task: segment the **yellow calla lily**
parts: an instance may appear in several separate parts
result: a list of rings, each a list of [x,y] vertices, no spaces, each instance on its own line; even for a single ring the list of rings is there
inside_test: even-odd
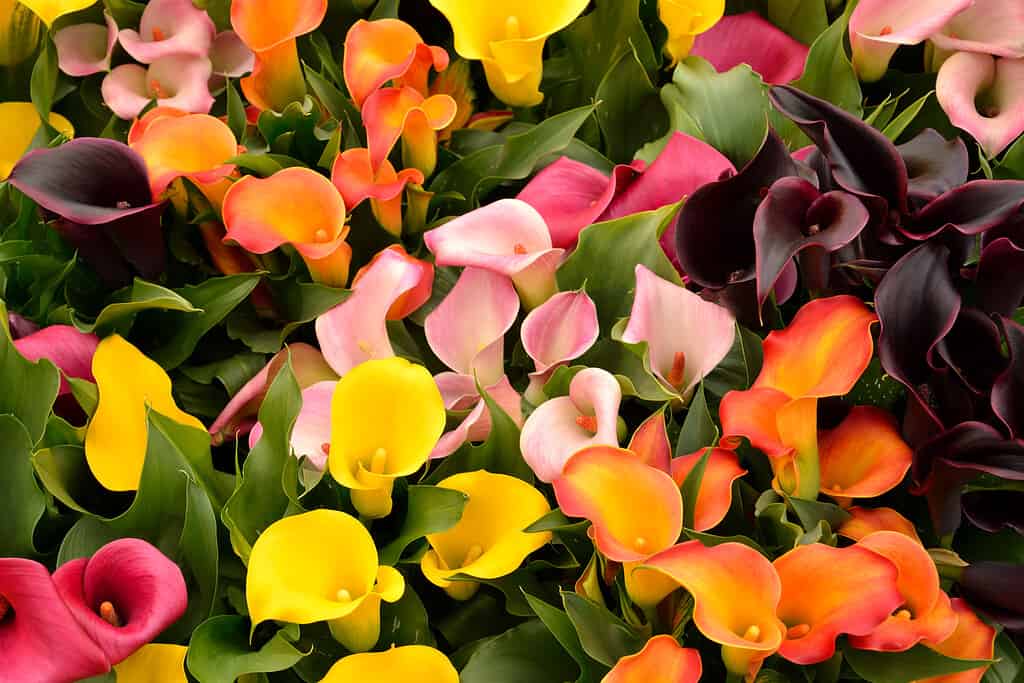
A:
[[[366,653],[350,655],[337,662],[328,672],[320,683],[393,683],[397,681],[428,681],[432,683],[458,683],[459,679],[458,672],[444,654],[433,648],[421,645],[411,645],[400,647],[395,647],[383,652]]]
[[[365,361],[347,373],[338,384],[333,395],[331,410],[331,444],[329,452],[329,471],[336,481],[351,490],[353,506],[367,518],[380,518],[390,514],[393,483],[396,478],[411,475],[423,466],[444,430],[446,418],[442,397],[430,373],[423,367],[400,358]]]
[[[534,106],[544,99],[539,89],[543,70],[542,59],[544,44],[548,36],[566,27],[584,11],[589,4],[588,0],[474,0],[429,0],[445,16],[453,27],[456,50],[463,58],[482,61],[490,89],[499,99],[511,106]]]
[[[117,683],[186,683],[185,660],[188,649],[186,646],[169,644],[149,644],[143,646],[126,659],[114,666]]]
[[[0,66],[12,66],[23,62],[34,52],[40,41],[42,35],[41,24],[35,14],[17,0],[0,0]]]
[[[89,7],[95,4],[96,0],[21,0],[21,3],[33,11],[48,27],[52,26],[53,22],[63,15],[79,11]]]
[[[371,535],[357,519],[343,512],[323,509],[283,518],[269,526],[256,540],[249,559],[246,598],[253,625],[269,619],[299,624],[327,621],[335,638],[353,652],[369,651],[380,637],[380,601],[395,602],[405,593],[404,577],[392,567],[379,565],[378,553]]]
[[[695,36],[708,31],[722,18],[725,8],[725,0],[659,0],[658,4],[659,16],[668,31],[668,38],[665,45],[665,51],[673,66],[688,55],[694,43]]]
[[[178,408],[172,396],[170,379],[161,367],[116,333],[101,341],[93,357],[92,369],[98,388],[98,404],[86,432],[85,453],[87,462],[98,482],[111,491],[137,491],[143,469],[148,441],[147,406],[156,412],[181,424],[205,431],[202,422]]]
[[[26,153],[41,125],[40,119],[32,103],[26,102],[1,102],[0,107],[0,130],[6,131],[0,139],[0,181],[5,180],[19,159]],[[68,120],[59,114],[50,112],[49,119],[50,125],[68,138],[74,137],[74,128]]]
[[[451,597],[460,600],[468,600],[480,586],[476,582],[449,580],[457,573],[483,579],[493,579],[508,575],[520,567],[526,557],[550,542],[551,532],[527,533],[522,531],[550,511],[550,506],[542,493],[526,482],[510,476],[480,470],[453,475],[438,483],[438,487],[458,490],[470,496],[460,521],[448,531],[426,536],[431,548],[421,559],[421,568],[427,580],[444,589]]]

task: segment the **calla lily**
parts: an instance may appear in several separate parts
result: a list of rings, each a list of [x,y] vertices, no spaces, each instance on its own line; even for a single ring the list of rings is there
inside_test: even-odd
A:
[[[216,35],[207,55],[211,62],[212,68],[215,75],[234,78],[239,77],[253,70],[256,56],[233,30],[225,30]]]
[[[672,67],[689,54],[694,43],[696,36],[710,30],[722,17],[725,10],[725,0],[658,0],[658,16],[669,32],[664,49],[670,61]]]
[[[343,658],[333,665],[320,683],[348,683],[352,681],[363,683],[392,683],[399,680],[428,680],[434,683],[459,683],[458,672],[444,654],[433,648],[422,645],[409,645],[378,652],[354,654]]]
[[[442,72],[438,73],[431,83],[429,89],[429,94],[433,95],[442,94],[450,96],[456,102],[457,108],[456,116],[448,126],[438,133],[439,141],[448,141],[454,131],[470,127],[473,122],[483,130],[493,130],[512,118],[511,112],[483,112],[478,115],[475,111],[476,92],[474,88],[470,63],[463,59],[458,59]]]
[[[391,510],[391,491],[396,478],[410,475],[424,465],[445,427],[445,410],[441,394],[427,370],[400,358],[370,360],[349,371],[338,384],[332,402],[330,472],[336,481],[352,490],[352,502],[361,514],[373,518],[388,516]]]
[[[405,86],[379,89],[372,93],[363,104],[362,116],[367,130],[367,145],[373,167],[378,168],[387,158],[396,143],[402,139],[402,158],[405,166],[417,169],[425,176],[430,176],[436,167],[437,159],[437,132],[446,128],[454,119],[457,113],[457,104],[450,96],[441,94],[426,97],[413,87]]]
[[[547,544],[552,537],[550,532],[529,533],[522,531],[550,511],[550,506],[542,493],[526,482],[510,476],[480,470],[453,475],[439,482],[438,487],[460,491],[469,497],[459,522],[447,531],[426,536],[431,549],[421,558],[421,570],[430,582],[444,589],[452,597],[459,600],[468,600],[480,586],[472,581],[453,581],[452,577],[460,574],[481,579],[496,579],[514,572],[530,554]]]
[[[356,107],[361,108],[366,99],[375,91],[390,81],[397,87],[408,86],[427,97],[430,68],[440,73],[448,67],[449,56],[443,48],[427,45],[416,30],[406,22],[396,19],[380,19],[373,21],[358,20],[349,30],[346,36],[343,64],[345,83]]]
[[[274,356],[268,364],[239,390],[209,428],[214,445],[219,445],[226,440],[248,432],[252,428],[260,406],[276,376],[286,361],[290,359],[293,373],[300,388],[304,390],[321,382],[337,380],[338,376],[327,363],[320,351],[307,344],[297,343],[289,346]]]
[[[187,646],[168,644],[149,644],[142,647],[129,657],[114,667],[119,683],[148,683],[155,679],[163,683],[186,683],[185,660],[188,650]]]
[[[18,0],[0,0],[0,66],[14,66],[25,62],[35,51],[38,47],[43,34],[42,25],[37,16],[26,5]]]
[[[651,466],[671,474],[672,460],[672,449],[668,436],[664,409],[656,412],[649,417],[636,429],[629,442],[628,449],[644,462]]]
[[[457,426],[443,435],[431,453],[431,459],[441,458],[451,454],[466,442],[480,442],[486,440],[491,433],[492,421],[490,410],[477,388],[476,379],[472,376],[455,373],[441,373],[434,378],[445,401],[446,408],[451,411],[469,411]],[[521,427],[523,423],[521,400],[521,396],[511,384],[507,376],[502,376],[498,381],[484,388],[483,392],[491,398],[517,426]]]
[[[0,121],[6,133],[0,146],[0,180],[6,180],[17,162],[26,154],[40,126],[40,120],[33,104],[29,102],[1,102],[0,107]],[[74,131],[72,124],[60,114],[50,113],[48,121],[53,127],[67,138],[73,137]]]
[[[343,197],[347,209],[350,213],[364,200],[369,199],[374,216],[382,227],[396,237],[401,237],[403,224],[402,211],[402,197],[407,184],[422,185],[425,176],[419,170],[412,168],[396,172],[391,162],[385,159],[374,169],[369,150],[361,147],[342,151],[336,158],[332,166],[331,179]]]
[[[936,47],[949,52],[962,51],[983,53],[1001,57],[1018,58],[1024,57],[1024,7],[1017,3],[1009,3],[998,0],[975,0],[972,4],[947,22],[940,30],[929,37]]]
[[[713,370],[728,354],[734,342],[736,325],[734,317],[728,309],[703,299],[698,294],[663,279],[639,263],[635,269],[637,285],[633,305],[628,323],[621,335],[621,340],[628,343],[646,343],[652,372],[666,388],[688,401],[697,384]]]
[[[241,80],[243,92],[250,103],[261,109],[283,110],[291,102],[302,100],[307,92],[299,60],[296,38],[316,29],[324,19],[328,4],[327,0],[301,0],[283,3],[276,0],[239,0],[231,3],[231,25],[242,41],[255,53],[255,64],[252,75]]]
[[[877,531],[891,531],[901,533],[921,544],[921,542],[913,523],[894,509],[885,507],[877,508],[866,508],[855,506],[845,510],[851,516],[838,528],[837,533],[854,541],[858,541]]]
[[[850,637],[850,644],[860,649],[883,651],[904,651],[922,641],[937,643],[949,637],[956,628],[957,616],[952,609],[949,597],[940,588],[939,577],[932,559],[921,545],[902,533],[890,531],[881,531],[870,534],[857,544],[890,560],[898,569],[898,587],[902,597],[902,606],[868,635],[855,635]]]
[[[380,601],[397,602],[405,592],[405,582],[402,574],[392,567],[380,565],[376,546],[369,532],[357,519],[343,512],[323,509],[287,517],[276,521],[260,534],[252,548],[246,583],[246,600],[252,622],[256,625],[268,619],[303,624],[326,621],[336,639],[352,652],[362,652],[371,649],[380,637]]]
[[[699,630],[709,639],[722,645],[722,656],[728,670],[751,681],[765,658],[777,651],[787,633],[787,626],[775,615],[783,591],[780,578],[772,564],[762,555],[748,546],[732,542],[706,547],[697,540],[677,545],[650,558],[633,572],[640,574],[657,571],[669,577],[690,592],[694,600],[693,620]]]
[[[738,456],[732,451],[724,448],[711,448],[701,481],[694,510],[693,528],[697,531],[706,531],[718,525],[726,517],[732,502],[732,485],[735,480],[743,476],[746,472],[739,464]],[[672,477],[677,485],[681,487],[690,473],[703,457],[705,450],[703,449],[694,453],[673,458],[670,467]]]
[[[537,405],[544,400],[543,385],[557,368],[572,360],[581,356],[597,341],[599,328],[596,306],[584,290],[558,293],[528,314],[521,327],[521,337],[524,349],[534,362],[535,370],[530,375],[530,385],[527,390],[527,398]]]
[[[569,395],[551,399],[540,405],[527,419],[521,432],[520,445],[524,458],[539,479],[550,483],[560,477],[565,464],[574,453],[588,446],[604,445],[618,446],[617,425],[621,391],[618,380],[608,372],[599,368],[588,368],[577,373],[570,383]]]
[[[21,0],[21,3],[33,11],[48,27],[52,26],[55,20],[62,16],[85,9],[95,4],[96,0]]]
[[[307,168],[294,167],[284,169],[265,179],[247,176],[234,183],[224,196],[223,219],[227,232],[225,240],[234,242],[250,252],[261,254],[267,253],[286,243],[291,244],[301,255],[315,281],[337,287],[343,287],[348,281],[352,250],[345,240],[348,234],[345,207],[341,195],[328,179]]]
[[[290,442],[293,455],[297,458],[305,457],[312,468],[320,473],[326,469],[330,444],[331,406],[332,397],[337,384],[336,380],[317,382],[301,391],[302,406],[297,416],[291,433]],[[251,449],[262,436],[263,430],[261,422],[252,427],[249,437],[249,444]]]
[[[206,58],[216,33],[215,25],[205,10],[196,8],[190,0],[153,0],[146,5],[140,21],[139,30],[122,29],[119,34],[119,41],[127,53],[136,60],[145,64],[151,64],[163,58],[175,55],[187,55]]]
[[[186,178],[200,189],[215,209],[220,208],[225,194],[231,183],[227,178],[236,172],[236,167],[226,161],[238,154],[238,145],[229,127],[220,119],[204,114],[181,114],[171,109],[158,107],[138,121],[129,137],[130,145],[144,158],[149,171],[153,196],[160,197],[175,180],[182,177]],[[172,198],[180,193],[176,188],[171,194]]]
[[[1024,59],[995,58],[989,55],[969,52],[959,52],[948,58],[941,66],[936,83],[937,99],[953,125],[966,131],[977,140],[989,158],[999,154],[1024,131],[1024,94],[1016,86],[1024,76]]]
[[[155,547],[140,539],[124,538],[109,542],[89,558],[78,558],[64,564],[53,573],[53,580],[59,594],[85,632],[98,644],[112,664],[119,663],[157,636],[180,617],[187,607],[188,591],[181,570]]]
[[[130,281],[133,271],[153,279],[163,272],[166,261],[160,222],[163,206],[153,202],[145,161],[126,145],[112,140],[93,138],[81,138],[55,148],[35,151],[25,156],[12,171],[8,182],[32,199],[47,213],[60,217],[52,225],[97,271],[109,285],[123,285]]]
[[[215,100],[209,93],[208,84],[213,68],[208,58],[185,55],[168,55],[153,62],[148,68],[134,64],[126,64],[116,67],[105,77],[100,87],[104,102],[121,119],[134,119],[154,99],[160,106],[169,106],[196,113],[208,113]]]
[[[44,358],[54,363],[63,375],[60,387],[60,395],[70,394],[70,387],[64,378],[69,377],[94,381],[92,370],[92,359],[100,340],[95,335],[83,333],[73,326],[61,325],[53,325],[14,340],[14,346],[22,356],[31,361],[37,361]]]
[[[85,440],[85,456],[91,470],[99,483],[111,491],[137,491],[146,454],[148,437],[147,410],[152,410],[183,425],[206,431],[201,422],[178,407],[171,394],[171,382],[164,370],[116,333],[101,341],[93,357],[92,370],[98,389],[98,404],[89,424]]]
[[[937,644],[929,643],[929,647],[949,657],[961,659],[993,659],[996,631],[978,617],[965,600],[961,598],[953,598],[950,603],[958,618],[957,627],[949,637]],[[984,665],[978,668],[958,673],[924,679],[918,683],[979,683],[990,665]]]
[[[155,106],[147,111],[140,117],[134,120],[128,131],[127,141],[130,146],[134,145],[144,137],[150,125],[160,119],[169,117],[178,118],[189,116],[190,113],[174,107],[169,107]]]
[[[839,426],[819,436],[819,450],[821,491],[837,499],[877,497],[896,487],[910,468],[914,453],[901,437],[896,420],[883,410],[870,406],[858,406],[853,408]]]
[[[799,78],[803,73],[809,47],[797,41],[755,12],[723,16],[713,27],[696,37],[690,54],[702,57],[712,64],[718,72],[724,73],[741,64],[747,64],[769,84],[786,84]]]
[[[22,558],[0,557],[0,646],[4,653],[4,674],[12,680],[74,681],[102,674],[109,670],[110,664],[100,647],[83,631],[59,595],[45,566],[34,561]]]
[[[954,17],[972,4],[972,0],[865,0],[857,5],[849,19],[849,34],[853,54],[852,61],[857,74],[862,81],[876,82],[884,75],[893,54],[899,46],[917,44],[935,34]]]
[[[696,683],[701,679],[702,667],[699,650],[681,647],[674,637],[664,634],[650,638],[640,652],[620,658],[610,672],[602,679],[601,683]]]
[[[557,292],[555,272],[565,251],[551,247],[551,238],[543,217],[527,203],[514,199],[503,199],[472,211],[426,233],[424,238],[438,265],[471,266],[487,269],[511,278],[526,307],[533,310]]]
[[[788,629],[779,650],[780,656],[799,664],[812,664],[826,661],[834,655],[836,638],[840,635],[862,636],[873,632],[904,600],[897,587],[897,570],[893,563],[868,549],[858,546],[838,548],[817,543],[799,546],[773,562],[781,581],[782,591],[777,613]]]
[[[397,320],[417,309],[430,297],[433,279],[433,267],[428,263],[409,256],[400,248],[389,248],[378,253],[371,262],[357,274],[352,285],[352,295],[336,307],[318,317],[315,324],[316,332],[325,360],[338,375],[343,375],[364,361],[392,357],[394,353],[387,333],[386,320]]]
[[[82,77],[109,70],[113,50],[118,38],[118,27],[109,12],[104,12],[105,25],[86,23],[69,26],[54,33],[53,38],[58,54],[58,63],[60,70],[71,76]]]
[[[497,98],[514,107],[529,107],[540,103],[544,98],[539,89],[543,70],[542,57],[546,38],[567,26],[583,12],[589,4],[587,0],[557,0],[550,2],[503,0],[481,4],[472,0],[429,0],[446,17],[452,26],[455,38],[455,49],[463,58],[482,61],[489,87]]]

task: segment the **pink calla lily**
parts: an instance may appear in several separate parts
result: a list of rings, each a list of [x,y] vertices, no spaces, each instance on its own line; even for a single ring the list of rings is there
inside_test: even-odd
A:
[[[305,457],[312,467],[321,472],[326,469],[331,438],[331,402],[337,381],[329,380],[316,383],[302,390],[302,406],[293,427],[290,441],[293,455],[298,458]],[[263,430],[261,423],[256,423],[249,435],[249,447],[253,448],[262,436]]]
[[[918,44],[936,33],[954,17],[972,4],[973,0],[862,0],[850,15],[849,32],[853,55],[853,65],[860,79],[871,82],[879,80],[887,70],[890,59],[899,46]]]
[[[181,570],[155,547],[143,540],[132,538],[124,538],[107,543],[90,558],[79,558],[62,565],[53,575],[53,581],[60,596],[82,628],[99,646],[112,664],[117,664],[157,636],[180,617],[187,607],[188,592]]]
[[[444,265],[482,268],[511,278],[527,309],[535,308],[552,296],[557,290],[555,273],[564,253],[563,249],[552,247],[551,237],[544,219],[532,206],[519,199],[503,199],[470,212],[426,233],[424,238],[438,265]]]
[[[47,569],[40,563],[25,558],[0,558],[0,649],[3,653],[3,679],[9,681],[49,681],[70,682],[102,674],[110,670],[110,663],[103,651],[84,631],[61,598]]]
[[[148,68],[135,64],[125,64],[114,68],[102,81],[101,91],[104,101],[118,117],[128,120],[137,117],[153,99],[161,106],[170,107],[193,113],[209,113],[214,101],[208,90],[208,83],[212,73],[211,63],[205,56],[171,55],[154,61]]]
[[[973,4],[952,18],[939,32],[932,35],[929,39],[939,48],[948,52],[959,51],[978,52],[1002,57],[1017,58],[1024,58],[1024,4],[1002,0],[974,0]]]
[[[118,38],[118,27],[111,15],[104,12],[105,25],[89,23],[72,25],[55,32],[53,38],[58,54],[58,65],[61,71],[71,76],[82,77],[110,70],[111,57]]]
[[[255,64],[255,54],[242,40],[240,36],[233,30],[225,30],[216,35],[210,47],[208,57],[211,61],[213,73],[220,76],[236,78],[251,72]]]
[[[620,339],[628,343],[647,343],[651,370],[665,387],[688,400],[697,384],[715,368],[731,350],[735,335],[735,319],[728,309],[703,299],[695,293],[661,278],[642,265],[636,265],[637,287],[629,321]]]
[[[138,31],[131,29],[121,29],[119,36],[121,45],[131,57],[145,64],[151,64],[163,58],[174,56],[206,57],[214,39],[216,31],[214,24],[206,11],[196,8],[191,0],[152,0],[145,6]]]
[[[588,368],[579,372],[571,381],[568,395],[549,400],[539,406],[527,419],[521,432],[520,445],[524,458],[539,479],[549,483],[560,477],[565,464],[573,454],[585,447],[599,445],[618,446],[617,430],[618,412],[621,399],[621,389],[617,379],[611,373],[599,368]]]
[[[936,97],[952,123],[967,132],[976,139],[990,158],[999,154],[1024,131],[1024,91],[1019,86],[1024,76],[1024,59],[995,58],[990,55],[970,52],[958,52],[947,59],[940,68],[936,83]]]
[[[543,400],[542,393],[543,385],[558,366],[583,355],[598,340],[599,328],[596,306],[584,290],[557,293],[543,304],[529,313],[521,326],[521,336],[524,349],[534,362],[535,370],[530,376],[530,386],[527,390],[528,398],[531,394]]]
[[[471,410],[456,428],[443,434],[431,454],[430,458],[441,458],[451,454],[466,442],[478,442],[486,440],[490,433],[492,423],[489,409],[477,390],[475,381],[472,377],[455,373],[441,373],[434,377],[448,410]],[[514,388],[505,375],[495,383],[483,389],[490,397],[517,425],[522,426],[521,396]]]
[[[54,363],[65,377],[69,377],[95,381],[92,372],[92,358],[100,341],[96,335],[83,333],[73,326],[56,325],[47,327],[15,340],[14,345],[18,352],[28,360],[37,361],[44,358]],[[62,376],[59,395],[70,394],[70,388],[66,380]]]
[[[797,41],[755,12],[747,12],[742,14],[724,16],[709,30],[697,36],[690,54],[702,57],[711,63],[719,73],[725,72],[740,64],[748,64],[768,84],[786,84],[799,78],[803,73],[809,47]]]

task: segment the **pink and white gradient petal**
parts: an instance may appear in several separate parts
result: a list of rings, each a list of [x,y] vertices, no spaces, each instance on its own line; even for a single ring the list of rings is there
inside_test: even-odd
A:
[[[145,64],[151,64],[163,58],[174,56],[206,57],[215,36],[216,31],[213,21],[205,11],[195,7],[191,0],[151,0],[143,13],[138,31],[131,29],[121,29],[119,37],[122,46],[131,57]]]
[[[113,49],[117,42],[118,28],[110,13],[104,12],[105,25],[90,23],[71,25],[56,32],[53,37],[58,54],[58,65],[61,71],[71,76],[82,77],[110,70]]]
[[[1024,91],[1019,86],[1024,78],[1024,59],[995,58],[987,54],[960,52],[948,58],[940,68],[936,84],[937,99],[952,123],[976,139],[990,158],[1000,153],[1024,132]],[[979,101],[984,111],[979,112]]]

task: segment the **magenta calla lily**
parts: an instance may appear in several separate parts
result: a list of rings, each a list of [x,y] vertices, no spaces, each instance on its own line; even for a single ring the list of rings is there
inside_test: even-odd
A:
[[[73,326],[63,325],[53,325],[14,340],[14,346],[22,356],[31,361],[38,361],[44,358],[54,363],[61,371],[63,376],[60,387],[60,396],[71,392],[65,377],[69,377],[94,381],[92,370],[92,359],[100,340],[96,335],[83,333]]]
[[[139,30],[121,29],[119,36],[121,45],[130,56],[142,63],[149,64],[166,57],[186,55],[200,57],[206,57],[216,33],[215,25],[205,10],[196,8],[191,0],[150,0],[141,17]]]
[[[116,67],[105,77],[101,86],[101,93],[105,102],[117,116],[123,119],[132,119],[138,116],[151,100],[156,100],[159,106],[176,108],[191,113],[209,113],[215,99],[209,94],[208,83],[213,72],[210,60],[203,56],[181,55],[171,55],[155,60],[148,68],[135,64],[126,64]]]
[[[302,406],[292,429],[290,441],[293,455],[298,458],[305,457],[311,466],[318,471],[324,471],[327,465],[331,435],[331,402],[337,381],[330,380],[316,383],[302,390]],[[249,447],[254,447],[261,437],[263,432],[262,424],[256,423],[249,435]]]
[[[697,36],[689,54],[702,57],[712,64],[718,72],[723,73],[740,64],[747,64],[769,84],[786,84],[799,78],[803,73],[809,48],[793,38],[755,12],[747,12],[741,14],[724,16],[709,30]]]
[[[61,598],[47,569],[36,561],[20,558],[0,558],[0,650],[3,654],[3,679],[10,681],[49,681],[69,683],[105,673],[110,669],[110,663],[103,651],[84,631]]]
[[[958,52],[947,59],[940,68],[936,83],[936,95],[940,104],[952,123],[975,137],[989,158],[999,154],[1024,131],[1024,91],[1019,87],[1024,75],[1024,59],[996,58],[990,55],[970,52]]]
[[[141,539],[125,538],[110,542],[89,558],[79,558],[62,565],[53,575],[53,581],[61,597],[83,629],[101,647],[111,664],[117,664],[157,636],[180,617],[187,607],[188,593],[181,570],[155,547]]]
[[[862,81],[877,81],[884,75],[893,54],[900,45],[911,45],[918,44],[936,33],[954,17],[971,5],[973,0],[862,0],[855,8],[849,19],[849,32],[853,55],[853,65]]]
[[[713,370],[727,355],[735,338],[735,319],[728,309],[703,299],[692,291],[663,279],[642,265],[637,265],[636,272],[637,287],[629,321],[621,335],[621,340],[628,343],[647,343],[651,370],[665,387],[688,400],[697,384]]]
[[[503,199],[470,212],[426,233],[424,238],[438,265],[482,268],[511,278],[527,309],[535,308],[557,292],[555,273],[564,253],[563,249],[553,247],[550,233],[542,215],[526,202],[516,199]]]
[[[1024,3],[1001,0],[974,0],[973,4],[952,18],[941,30],[930,37],[935,46],[946,51],[963,51],[984,53],[1002,57],[1017,58],[1024,57]]]
[[[58,54],[58,65],[61,71],[71,76],[82,77],[110,70],[112,52],[118,40],[118,27],[109,12],[104,12],[105,24],[82,23],[69,26],[55,32],[53,38]]]
[[[557,367],[583,355],[598,340],[599,326],[596,305],[584,290],[558,293],[529,314],[521,325],[521,337],[524,349],[534,362],[535,370],[530,376],[530,385],[527,391],[527,398],[537,404],[543,400],[543,386]],[[541,399],[535,401],[531,396]]]
[[[617,427],[619,406],[622,398],[619,382],[611,373],[599,368],[587,368],[577,373],[570,383],[569,395],[548,400],[539,406],[527,419],[521,432],[520,445],[523,457],[540,480],[549,483],[561,476],[564,465],[574,453],[588,446],[601,445],[618,446]]]

